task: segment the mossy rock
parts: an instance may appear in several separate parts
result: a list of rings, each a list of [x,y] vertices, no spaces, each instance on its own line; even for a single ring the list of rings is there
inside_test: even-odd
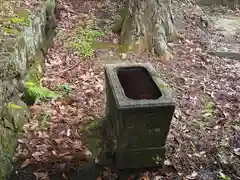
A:
[[[11,168],[12,157],[16,146],[16,134],[12,131],[5,128],[1,125],[0,126],[0,168],[0,178],[1,180],[5,179],[6,173],[7,171],[8,173]]]
[[[54,34],[53,29],[56,22],[54,18],[55,6],[55,0],[44,1],[45,5],[39,11],[35,9],[38,13],[23,13],[23,16],[18,17],[13,14],[9,18],[3,19],[0,17],[1,28],[4,21],[5,35],[2,30],[0,27],[0,90],[5,95],[0,97],[0,103],[4,108],[0,109],[1,116],[0,127],[0,180],[5,178],[11,168],[11,162],[16,145],[16,140],[22,130],[24,124],[26,123],[30,113],[27,104],[21,99],[20,94],[25,92],[24,82],[34,82],[35,84],[39,84],[41,76],[43,72],[44,58],[42,49],[47,49],[52,40]]]
[[[29,111],[27,107],[24,102],[21,101],[19,97],[15,96],[4,110],[5,110],[2,119],[0,126],[0,175],[0,179],[5,179],[4,177],[6,176],[7,172],[11,169],[12,159],[16,146],[16,140],[17,136],[21,133],[21,129],[28,119]]]
[[[20,98],[21,97],[16,96],[15,97],[14,96],[10,102],[9,102],[7,107],[8,111],[9,118],[12,118],[12,122],[14,127],[15,132],[17,132],[21,131],[23,126],[27,121],[29,117],[30,112],[27,106]]]

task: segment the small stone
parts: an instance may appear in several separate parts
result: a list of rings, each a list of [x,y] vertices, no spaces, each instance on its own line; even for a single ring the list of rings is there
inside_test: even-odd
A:
[[[163,178],[160,176],[156,176],[155,175],[154,180],[161,180]]]
[[[113,44],[118,44],[119,42],[120,41],[116,38],[113,39]]]
[[[182,40],[186,39],[185,38],[183,35],[179,35],[179,39]]]
[[[193,171],[191,175],[186,176],[187,179],[195,179],[197,177],[198,173],[194,171]]]
[[[121,53],[121,58],[123,59],[127,59],[127,54],[125,53]]]
[[[235,154],[239,156],[240,156],[240,148],[235,148],[234,151]]]
[[[168,159],[164,161],[164,165],[169,166],[171,165],[170,159],[169,161]]]
[[[69,127],[67,130],[67,136],[69,137],[71,133]]]
[[[178,171],[178,175],[181,176],[183,175],[183,173],[179,173]]]
[[[109,51],[109,55],[110,57],[114,57],[115,53],[113,51]]]
[[[221,128],[221,126],[217,126],[219,125],[215,126],[214,127],[215,131],[216,130]]]
[[[92,153],[88,150],[86,150],[85,155],[89,158],[93,157],[92,156]]]
[[[173,48],[175,44],[173,43],[168,43],[168,46],[172,48]]]
[[[197,48],[195,49],[197,52],[201,52],[203,50],[201,48]]]
[[[186,39],[185,38],[185,42],[188,44],[192,43],[189,41],[191,40]]]

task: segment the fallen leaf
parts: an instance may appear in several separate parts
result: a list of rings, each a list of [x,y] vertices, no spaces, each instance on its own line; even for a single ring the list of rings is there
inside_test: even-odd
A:
[[[71,130],[68,128],[67,131],[67,135],[69,138]]]
[[[31,155],[34,157],[40,156],[44,154],[44,151],[38,151],[36,152],[35,152]]]
[[[34,172],[33,174],[35,175],[36,179],[37,180],[49,180],[49,177],[47,172]]]
[[[21,165],[21,168],[23,168],[27,166],[32,162],[31,159],[27,159],[23,161]]]

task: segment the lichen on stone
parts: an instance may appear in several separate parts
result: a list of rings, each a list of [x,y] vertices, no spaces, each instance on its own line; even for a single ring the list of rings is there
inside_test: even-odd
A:
[[[51,31],[53,31],[52,26],[54,18],[48,18],[46,11],[47,2],[41,1],[38,7],[30,6],[23,4],[24,1],[20,0],[0,0],[0,81],[0,118],[1,116],[0,125],[0,179],[5,179],[6,176],[11,168],[11,162],[16,143],[16,138],[22,130],[23,125],[26,123],[29,115],[28,103],[24,101],[22,94],[29,90],[32,94],[36,88],[41,87],[39,82],[41,77],[42,69],[44,63],[44,59],[42,49],[47,47],[45,42],[51,40]],[[48,0],[52,6],[48,6],[48,15],[52,17],[55,15],[50,12],[54,12],[55,4],[55,0]],[[46,96],[51,96],[55,95],[52,91],[40,88],[41,92],[39,94],[43,97],[41,93],[45,93]],[[27,83],[29,86],[29,82],[34,82],[35,85],[27,88],[23,85]],[[44,27],[49,27],[47,32]],[[44,6],[41,6],[43,2],[46,3]]]

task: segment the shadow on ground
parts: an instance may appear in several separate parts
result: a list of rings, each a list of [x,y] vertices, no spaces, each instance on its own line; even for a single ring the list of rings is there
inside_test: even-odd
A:
[[[39,179],[62,180],[81,180],[79,179],[88,180],[96,180],[100,177],[104,180],[113,180],[117,179],[124,180],[131,178],[132,180],[137,179],[146,171],[164,175],[167,172],[176,173],[176,171],[173,167],[155,168],[129,169],[119,170],[118,171],[116,167],[115,156],[109,156],[105,153],[100,157],[102,164],[95,163],[95,159],[101,154],[101,149],[100,144],[103,144],[103,136],[102,131],[104,123],[104,119],[93,119],[88,121],[84,128],[79,132],[84,140],[88,144],[88,148],[92,154],[92,159],[87,162],[81,161],[74,159],[70,161],[54,161],[47,164],[43,164],[29,165],[25,167],[20,167],[19,164],[21,163],[15,165],[10,176],[7,180],[35,180]]]
[[[116,170],[112,170],[115,168],[107,168],[94,163],[89,163],[89,164],[80,169],[75,167],[67,170],[60,170],[53,167],[49,167],[47,171],[45,172],[38,171],[37,173],[35,172],[36,168],[32,166],[28,166],[23,168],[17,169],[17,168],[11,173],[9,178],[7,179],[10,180],[32,180],[43,179],[48,175],[49,180],[82,180],[80,179],[87,180],[97,180],[99,176],[100,177],[104,180],[113,180],[117,179],[124,180],[128,179],[131,177],[132,180],[137,179],[135,180],[139,179],[142,173],[147,171],[150,172],[156,172],[158,175],[162,170],[163,176],[167,171],[172,172],[173,172],[171,168],[166,168],[166,167],[160,170],[158,168],[158,170],[154,168],[148,169],[147,168],[141,169],[134,169]]]
[[[52,180],[67,180],[65,179],[72,180],[78,180],[80,179],[93,180],[97,179],[103,169],[95,164],[96,163],[92,163],[87,165],[81,169],[77,167],[66,168],[65,170],[62,170],[55,167],[54,166],[46,168],[45,167],[46,171],[42,171],[37,168],[33,166],[29,166],[22,168],[17,168],[11,173],[9,178],[7,179],[10,180],[34,180],[39,179],[36,177],[40,177],[42,178],[46,177],[46,175]]]

